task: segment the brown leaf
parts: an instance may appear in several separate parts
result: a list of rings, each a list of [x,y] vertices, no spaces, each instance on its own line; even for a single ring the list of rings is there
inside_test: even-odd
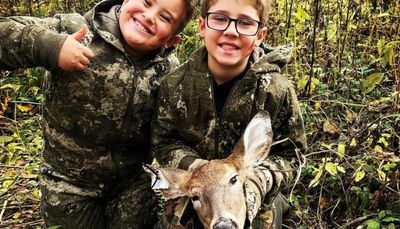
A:
[[[341,131],[336,122],[332,120],[325,120],[323,124],[323,129],[324,133],[326,133],[333,136],[339,136]]]

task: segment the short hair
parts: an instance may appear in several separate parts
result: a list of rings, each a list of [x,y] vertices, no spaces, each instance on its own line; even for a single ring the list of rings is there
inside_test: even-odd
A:
[[[177,29],[176,34],[180,33],[185,27],[192,17],[194,13],[196,4],[196,0],[181,0],[184,2],[185,6],[183,10],[184,10],[183,19],[182,17],[178,28]],[[121,2],[126,2],[130,0],[128,0],[121,0]]]
[[[176,32],[176,33],[180,33],[184,29],[187,24],[191,19],[194,13],[195,9],[196,1],[194,0],[183,0],[185,5],[184,10],[184,14],[180,24]]]
[[[271,4],[269,0],[234,0],[237,1],[243,1],[250,4],[256,9],[261,22],[265,25],[267,24],[269,15],[269,12],[271,8]],[[210,7],[218,1],[219,0],[201,0],[201,6],[200,11],[201,17],[205,18],[208,11]]]

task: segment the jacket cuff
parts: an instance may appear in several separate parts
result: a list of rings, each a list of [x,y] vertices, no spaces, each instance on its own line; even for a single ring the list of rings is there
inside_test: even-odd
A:
[[[34,47],[33,53],[35,58],[34,59],[38,62],[39,66],[44,66],[42,67],[53,69],[58,67],[58,60],[61,48],[65,41],[68,35],[66,34],[60,34],[51,32],[47,30],[43,30],[42,32],[38,33],[38,37],[35,42]]]

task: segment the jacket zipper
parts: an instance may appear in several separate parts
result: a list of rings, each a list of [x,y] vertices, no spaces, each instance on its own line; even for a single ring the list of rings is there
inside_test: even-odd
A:
[[[238,84],[241,81],[236,81],[234,85],[232,87],[224,104],[222,108],[221,113],[219,117],[217,115],[215,100],[215,97],[213,83],[213,79],[211,75],[209,73],[209,78],[211,87],[211,91],[212,95],[211,94],[212,100],[214,116],[216,117],[215,129],[214,142],[214,156],[215,154],[216,158],[221,159],[221,155],[219,153],[220,130],[221,126],[221,120],[223,116],[225,110],[226,104],[228,104],[232,96],[233,92],[236,88]]]

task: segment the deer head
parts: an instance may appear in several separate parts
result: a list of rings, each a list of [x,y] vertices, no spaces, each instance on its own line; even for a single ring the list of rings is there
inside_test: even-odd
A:
[[[152,175],[152,181],[153,189],[159,189],[169,199],[185,196],[190,198],[202,224],[207,229],[235,229],[244,228],[246,217],[246,205],[244,193],[244,183],[248,177],[252,172],[267,156],[272,143],[272,131],[270,118],[268,112],[259,112],[251,121],[248,125],[242,137],[236,145],[229,157],[221,160],[212,160],[204,164],[193,171],[187,171],[179,169],[167,168],[156,169],[148,165],[144,166],[145,170]]]

